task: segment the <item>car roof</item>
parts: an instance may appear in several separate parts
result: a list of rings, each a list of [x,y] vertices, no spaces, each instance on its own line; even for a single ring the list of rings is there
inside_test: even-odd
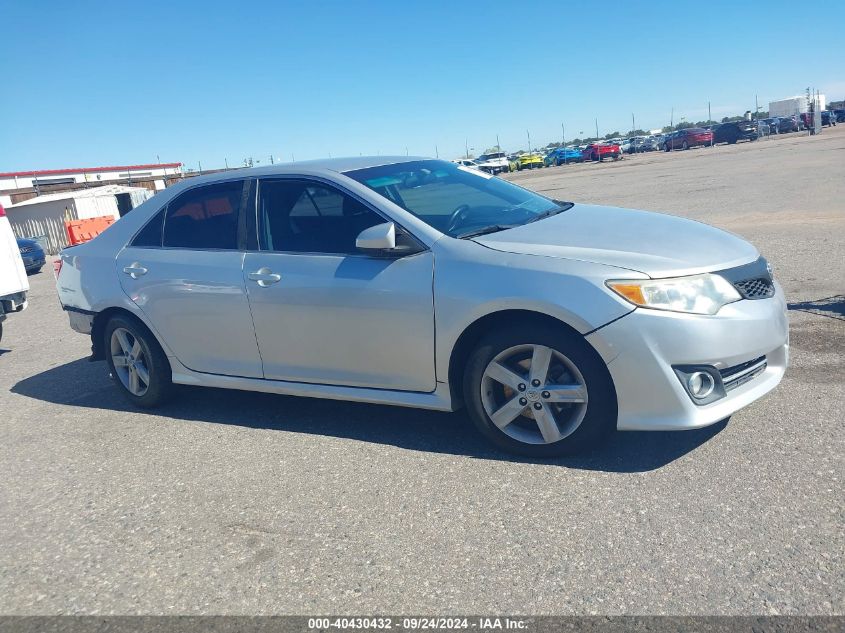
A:
[[[354,157],[309,160],[247,168],[240,168],[222,172],[217,172],[188,179],[192,184],[211,183],[230,178],[244,178],[283,175],[291,175],[301,174],[316,175],[320,174],[329,175],[373,167],[423,160],[442,160],[429,157],[411,156],[362,156]]]

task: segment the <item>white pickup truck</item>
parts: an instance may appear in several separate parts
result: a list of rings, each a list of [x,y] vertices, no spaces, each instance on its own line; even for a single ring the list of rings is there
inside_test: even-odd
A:
[[[4,209],[0,204],[0,339],[2,339],[3,329],[3,322],[10,313],[18,312],[26,308],[27,304],[26,295],[29,288],[29,284],[17,243]]]

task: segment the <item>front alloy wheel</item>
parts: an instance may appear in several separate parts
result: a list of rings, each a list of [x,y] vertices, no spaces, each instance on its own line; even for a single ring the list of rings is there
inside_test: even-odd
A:
[[[615,389],[606,366],[594,349],[580,336],[546,324],[532,323],[524,327],[515,327],[492,333],[483,339],[469,358],[464,377],[464,397],[469,415],[476,426],[494,444],[507,451],[537,457],[563,455],[585,450],[596,443],[615,427],[617,414]]]
[[[481,386],[481,397],[485,412],[501,431],[515,440],[529,444],[551,444],[567,437],[578,428],[586,412],[588,395],[583,376],[567,357],[547,346],[527,344],[508,348],[492,359],[485,368]]]

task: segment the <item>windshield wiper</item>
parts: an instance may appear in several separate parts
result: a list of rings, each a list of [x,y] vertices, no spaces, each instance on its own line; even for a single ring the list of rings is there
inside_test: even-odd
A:
[[[481,227],[457,235],[457,239],[466,239],[496,232],[513,228],[519,225],[494,224]]]
[[[562,202],[554,201],[561,206],[557,208],[553,208],[541,213],[527,221],[526,224],[530,223],[558,214],[571,208],[575,205],[571,202]]]

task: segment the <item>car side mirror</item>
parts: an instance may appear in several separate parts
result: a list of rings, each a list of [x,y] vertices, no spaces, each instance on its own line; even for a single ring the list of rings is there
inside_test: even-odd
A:
[[[395,224],[392,222],[386,222],[368,228],[362,231],[358,236],[356,240],[356,248],[368,254],[377,255],[384,255],[388,252],[396,248],[396,237]]]
[[[356,240],[356,248],[363,253],[376,257],[402,257],[419,252],[423,249],[413,238],[401,231],[397,232],[394,222],[387,222],[367,228],[360,233]]]

